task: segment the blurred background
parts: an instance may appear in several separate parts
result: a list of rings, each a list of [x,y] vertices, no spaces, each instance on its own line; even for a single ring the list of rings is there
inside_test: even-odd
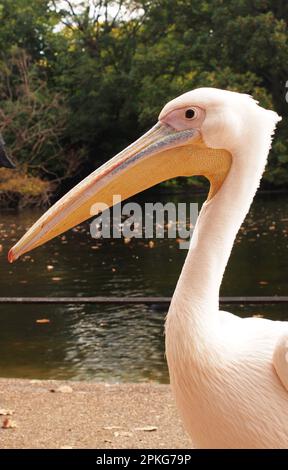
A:
[[[17,170],[0,169],[0,296],[169,296],[173,293],[186,253],[175,240],[97,240],[90,239],[88,223],[79,226],[10,266],[7,261],[7,251],[48,206],[84,177],[152,126],[164,104],[179,94],[197,87],[212,86],[251,94],[264,106],[275,110],[284,118],[279,125],[259,192],[248,216],[239,233],[224,279],[221,294],[229,296],[288,295],[288,210],[288,30],[288,4],[283,0],[156,0],[152,1],[54,0],[0,0],[0,130],[6,142],[9,153],[17,165]],[[114,381],[168,381],[164,352],[163,328],[166,311],[155,305],[33,305],[0,305],[0,376],[39,378],[63,378]],[[180,178],[162,184],[137,197],[137,202],[199,202],[199,209],[205,198],[208,183],[202,178]],[[288,319],[287,306],[264,305],[250,306],[237,305],[226,307],[239,315],[261,315],[275,319]]]

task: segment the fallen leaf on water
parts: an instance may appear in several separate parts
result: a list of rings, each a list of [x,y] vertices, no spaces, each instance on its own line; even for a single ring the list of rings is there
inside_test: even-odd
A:
[[[59,281],[63,279],[60,277],[52,277],[53,282],[54,281]]]
[[[158,428],[155,426],[143,426],[145,427],[140,427],[134,428],[135,431],[139,431],[150,432],[156,431]]]
[[[5,418],[3,421],[2,425],[2,429],[12,429],[17,427],[16,423],[10,419],[9,418]]]
[[[54,266],[52,265],[47,265],[46,268],[48,271],[52,271],[54,268]]]
[[[38,324],[45,324],[50,323],[50,320],[48,319],[42,318],[44,319],[37,319],[36,322]]]
[[[14,410],[4,409],[0,409],[0,416],[10,416],[14,414]]]
[[[262,285],[268,285],[268,282],[266,281],[259,281],[259,284]]]

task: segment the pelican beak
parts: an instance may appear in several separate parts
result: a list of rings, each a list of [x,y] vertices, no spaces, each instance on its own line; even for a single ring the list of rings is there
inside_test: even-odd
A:
[[[153,128],[78,184],[53,206],[38,220],[9,252],[8,258],[11,263],[20,256],[95,215],[92,208],[104,202],[110,208],[113,204],[113,195],[121,195],[121,201],[165,180],[179,176],[189,176],[197,174],[204,174],[199,165],[203,151],[203,147],[207,148],[202,142],[199,130],[193,129],[177,131],[167,124],[158,122]]]
[[[3,167],[13,169],[15,168],[15,166],[9,158],[5,149],[5,143],[0,133],[0,167]]]

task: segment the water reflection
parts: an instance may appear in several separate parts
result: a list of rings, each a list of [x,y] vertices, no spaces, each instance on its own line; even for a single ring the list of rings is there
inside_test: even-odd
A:
[[[39,378],[57,378],[88,379],[116,381],[141,381],[154,380],[167,383],[168,377],[164,357],[164,344],[163,329],[165,312],[141,305],[123,306],[83,305],[13,305],[0,307],[0,376]],[[1,247],[0,296],[90,296],[97,295],[120,296],[171,295],[175,287],[186,253],[179,249],[176,240],[154,240],[154,245],[150,245],[144,240],[138,239],[126,244],[122,240],[108,241],[96,241],[87,236],[89,225],[85,224],[27,255],[12,266],[6,262],[7,250],[22,234],[39,215],[34,211],[24,211],[17,213],[1,213],[0,236]],[[244,225],[238,235],[222,287],[222,295],[287,295],[288,264],[287,255],[288,196],[261,196],[256,199]],[[282,312],[288,310],[283,306],[256,306],[244,309],[240,306],[232,306],[226,309],[242,315],[259,314],[275,318],[288,319]],[[170,201],[185,202],[188,196],[162,197],[162,203]],[[49,319],[51,323],[37,324],[36,319]],[[188,202],[196,202],[194,197]]]
[[[1,353],[0,366],[1,376],[22,377],[52,378],[63,379],[67,378],[80,379],[92,379],[112,381],[139,381],[156,380],[163,383],[168,379],[164,357],[163,330],[163,312],[155,311],[141,305],[129,307],[103,307],[87,305],[67,306],[29,306],[25,305],[15,311],[15,307],[10,306],[0,313],[0,333]],[[36,319],[50,319],[50,323],[36,323]]]

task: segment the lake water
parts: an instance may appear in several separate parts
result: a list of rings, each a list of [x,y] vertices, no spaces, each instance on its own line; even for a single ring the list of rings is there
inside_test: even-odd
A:
[[[64,379],[108,381],[155,381],[167,383],[168,377],[164,354],[164,343],[163,328],[166,311],[143,305],[76,305],[0,305],[0,376],[48,379]],[[148,244],[147,240],[135,239],[128,243],[121,240],[93,240],[89,235],[88,223],[39,248],[10,266],[6,260],[8,249],[40,215],[42,211],[30,210],[7,212],[2,210],[0,228],[1,258],[0,281],[0,296],[168,296],[172,295],[186,255],[186,250],[180,250],[176,240],[154,240],[154,244]],[[288,195],[258,195],[236,240],[220,294],[229,296],[288,295]],[[288,320],[288,306],[224,306],[229,311],[242,315],[263,315],[269,318]],[[182,195],[174,196],[166,195],[161,197],[161,202],[203,202],[203,197]],[[145,198],[152,202],[160,199],[147,192]],[[48,323],[36,323],[40,319],[48,319]]]

